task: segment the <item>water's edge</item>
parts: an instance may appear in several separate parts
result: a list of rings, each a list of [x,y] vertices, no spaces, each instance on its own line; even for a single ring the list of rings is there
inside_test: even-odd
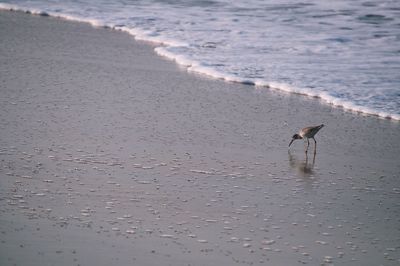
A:
[[[67,14],[47,12],[36,9],[30,9],[4,3],[0,3],[0,10],[22,12],[34,15],[47,16],[73,21],[88,23],[94,27],[107,28],[128,33],[133,36],[135,40],[151,42],[159,46],[153,48],[156,54],[174,61],[178,64],[186,67],[188,72],[194,72],[225,81],[244,84],[262,88],[277,90],[283,92],[300,95],[311,98],[317,99],[329,105],[351,112],[361,115],[365,115],[393,121],[400,121],[400,115],[382,112],[363,106],[359,106],[347,101],[333,97],[326,93],[320,93],[304,88],[293,87],[287,84],[273,82],[269,82],[264,80],[247,80],[221,73],[211,68],[203,66],[196,62],[185,58],[183,56],[172,53],[167,48],[176,44],[161,40],[152,38],[139,29],[123,26],[109,25],[98,20],[73,16]]]

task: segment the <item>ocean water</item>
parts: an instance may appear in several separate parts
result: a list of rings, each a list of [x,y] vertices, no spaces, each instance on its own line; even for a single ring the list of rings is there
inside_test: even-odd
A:
[[[231,0],[37,0],[0,0],[0,8],[27,11],[91,23],[95,26],[105,26],[128,32],[138,39],[157,43],[156,52],[187,67],[188,71],[198,72],[215,78],[257,86],[261,89],[274,89],[317,98],[322,101],[348,110],[400,121],[400,0],[394,0],[321,0],[268,0],[249,0],[245,1]]]

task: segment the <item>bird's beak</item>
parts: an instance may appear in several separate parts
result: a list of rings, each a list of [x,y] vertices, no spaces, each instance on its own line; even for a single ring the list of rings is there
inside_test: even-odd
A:
[[[290,143],[289,144],[289,148],[290,146],[293,142],[295,139],[293,137]]]

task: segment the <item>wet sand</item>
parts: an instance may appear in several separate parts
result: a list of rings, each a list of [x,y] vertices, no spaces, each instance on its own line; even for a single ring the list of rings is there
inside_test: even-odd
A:
[[[14,12],[0,11],[0,202],[0,265],[332,265],[400,265],[400,247],[400,123],[392,121],[358,115],[325,105],[315,99],[215,80],[189,73],[172,62],[156,56],[151,44],[138,42],[127,34],[107,29],[97,29],[85,24]],[[304,154],[304,142],[296,141],[289,152],[287,147],[292,135],[302,127],[322,123],[326,125],[317,135],[318,149],[315,157]]]

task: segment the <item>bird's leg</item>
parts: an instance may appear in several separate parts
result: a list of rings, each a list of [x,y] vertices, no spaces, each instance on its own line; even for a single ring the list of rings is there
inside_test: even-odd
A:
[[[316,153],[317,143],[314,137],[313,139],[315,143],[314,150],[314,156]]]
[[[309,146],[309,139],[307,137],[307,147],[305,153],[307,154]]]

